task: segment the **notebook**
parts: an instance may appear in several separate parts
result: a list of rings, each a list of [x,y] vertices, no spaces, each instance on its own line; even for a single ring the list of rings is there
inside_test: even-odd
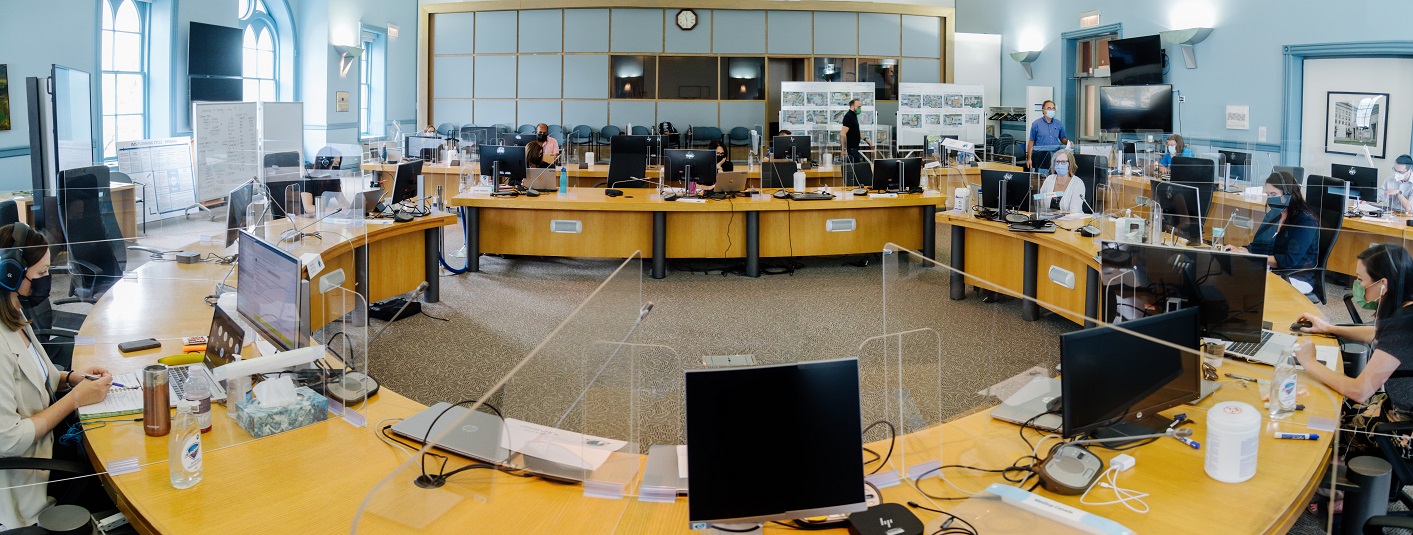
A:
[[[141,389],[136,372],[114,375],[114,383],[104,400],[98,403],[79,407],[78,411],[80,419],[85,420],[133,414],[139,414],[143,412],[143,401]],[[125,385],[122,387],[115,386],[118,384]]]

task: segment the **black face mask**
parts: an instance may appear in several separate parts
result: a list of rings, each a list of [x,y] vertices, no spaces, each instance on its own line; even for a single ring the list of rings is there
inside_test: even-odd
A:
[[[31,285],[31,293],[28,295],[19,295],[19,299],[22,307],[27,309],[36,307],[47,301],[50,295],[52,279],[50,275],[45,276],[32,279],[28,279]]]
[[[538,135],[537,133],[537,140],[541,142],[545,142],[547,139],[547,134],[543,133],[539,133]]]

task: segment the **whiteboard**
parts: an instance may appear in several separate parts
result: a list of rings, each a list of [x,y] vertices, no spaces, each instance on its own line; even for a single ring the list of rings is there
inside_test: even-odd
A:
[[[134,183],[141,185],[144,199],[142,207],[148,220],[161,220],[182,214],[196,202],[192,167],[190,138],[181,137],[164,139],[121,141],[117,143],[119,171],[128,174]]]
[[[303,155],[303,141],[304,127],[302,102],[264,102],[259,105],[260,123],[260,137],[263,154],[282,152],[301,152],[302,160],[307,161],[312,157]]]
[[[899,85],[898,138],[899,145],[914,146],[923,145],[925,135],[956,135],[960,140],[978,144],[984,143],[984,116],[985,110],[984,87],[977,85],[926,83],[904,83]]]
[[[252,102],[222,102],[218,103],[193,103],[193,130],[196,148],[196,196],[198,203],[225,197],[229,192],[242,183],[258,176],[260,158],[258,142],[257,104]]]

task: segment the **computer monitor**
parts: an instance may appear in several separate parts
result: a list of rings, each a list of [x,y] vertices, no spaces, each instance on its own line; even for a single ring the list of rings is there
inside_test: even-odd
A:
[[[1218,150],[1218,153],[1224,157],[1227,168],[1221,171],[1226,177],[1228,181],[1245,182],[1251,179],[1251,160],[1252,154],[1248,152],[1240,152],[1234,151]]]
[[[420,157],[423,153],[423,149],[434,149],[434,153],[442,148],[445,141],[441,136],[431,135],[410,135],[405,137],[403,154],[408,158]]]
[[[252,200],[254,189],[257,185],[255,179],[250,179],[235,188],[228,194],[227,203],[226,234],[225,247],[229,247],[237,242],[238,232],[249,225],[246,212]]]
[[[481,176],[494,176],[497,186],[502,183],[511,186],[517,185],[525,178],[527,157],[525,146],[503,145],[499,146],[481,145],[478,147],[479,157],[479,172]]]
[[[1350,190],[1349,194],[1350,198],[1357,198],[1369,202],[1374,202],[1377,198],[1378,177],[1377,169],[1370,167],[1357,166],[1341,164],[1331,164],[1331,177],[1348,181]]]
[[[398,163],[393,182],[390,204],[394,205],[416,197],[417,193],[417,178],[421,173],[424,162],[420,160]],[[521,171],[523,177],[523,165]]]
[[[1030,197],[1029,192],[1031,188],[1032,174],[1024,172],[1012,171],[990,170],[982,169],[981,174],[981,194],[983,207],[993,209],[1000,209],[1002,196],[1004,195],[1006,208],[1010,210],[1028,211],[1030,207]]]
[[[811,148],[810,137],[805,135],[792,135],[788,136],[775,136],[772,140],[771,147],[773,158],[797,160],[810,158]]]
[[[875,159],[872,189],[884,191],[896,191],[900,189],[910,192],[920,191],[920,181],[922,162],[922,158],[907,158],[885,159]]]
[[[690,474],[689,519],[694,523],[758,522],[865,511],[859,375],[857,358],[771,366],[742,367],[689,371],[685,375],[685,412],[688,470]],[[773,477],[758,477],[763,466],[770,466]]]
[[[1170,180],[1174,182],[1215,184],[1217,173],[1215,162],[1211,160],[1203,158],[1175,156],[1171,160],[1169,167],[1170,173]]]
[[[237,313],[263,337],[282,351],[299,348],[307,341],[308,325],[308,309],[303,303],[302,267],[298,258],[275,245],[261,240],[248,232],[241,230],[238,237],[237,288]]]
[[[537,138],[534,134],[504,133],[500,135],[501,145],[508,146],[524,146]]]
[[[715,150],[668,149],[664,151],[666,172],[663,176],[664,182],[668,184],[679,183],[685,185],[685,180],[690,176],[691,180],[702,185],[714,185],[716,181]]]
[[[1196,351],[1198,341],[1196,309],[1186,309],[1122,323],[1118,327],[1104,326],[1063,334],[1060,339],[1062,435],[1067,438],[1091,434],[1099,438],[1142,435],[1162,432],[1163,427],[1144,424],[1159,421],[1156,412],[1197,399],[1200,394],[1200,381],[1194,390],[1190,380],[1184,380],[1183,351],[1133,334],[1137,333]]]
[[[485,144],[494,144],[496,140],[497,130],[493,127],[463,127],[459,133],[459,137],[464,143]]]
[[[1164,230],[1170,231],[1176,236],[1192,241],[1201,241],[1203,234],[1203,197],[1199,185],[1157,180],[1152,180],[1152,198],[1162,210],[1162,222]],[[1206,187],[1212,187],[1209,182]]]
[[[1256,342],[1260,340],[1266,287],[1266,257],[1262,255],[1154,245],[1127,244],[1107,241],[1101,244],[1101,279],[1106,281],[1106,302],[1113,298],[1116,302],[1105,315],[1110,318],[1150,316],[1174,309],[1198,307],[1202,335],[1237,342]],[[1123,273],[1113,277],[1108,273]],[[1127,311],[1126,316],[1116,309]]]

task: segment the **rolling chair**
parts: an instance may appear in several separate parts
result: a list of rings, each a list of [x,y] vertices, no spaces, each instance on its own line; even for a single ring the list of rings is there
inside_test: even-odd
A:
[[[1107,184],[1108,178],[1108,160],[1106,156],[1085,154],[1075,154],[1076,175],[1081,179],[1085,186],[1085,197],[1088,202],[1084,209],[1085,213],[1093,213],[1094,209],[1093,205],[1098,204],[1097,189],[1099,185]]]
[[[797,169],[796,162],[785,160],[772,160],[761,164],[761,189],[776,189],[793,187],[792,178]],[[870,178],[869,182],[871,185],[871,168],[869,172]]]
[[[609,161],[609,170],[606,184],[610,188],[645,188],[650,186],[649,182],[643,179],[647,174],[647,155],[634,152],[630,149],[626,138],[620,136],[612,139],[610,151],[613,156]]]
[[[436,132],[443,137],[452,138],[456,137],[458,129],[453,123],[441,123],[436,128]]]
[[[537,127],[536,125],[527,123],[519,126],[516,132],[520,134],[535,134]]]
[[[731,129],[727,135],[725,144],[729,153],[730,149],[734,147],[749,147],[751,143],[751,130],[744,127],[739,126]]]
[[[850,188],[862,187],[866,189],[873,189],[873,171],[870,162],[862,162],[842,163],[842,175],[844,179],[845,187]]]
[[[44,470],[77,476],[83,476],[93,473],[93,468],[86,463],[74,460],[20,457],[0,457],[0,471],[19,470]],[[50,486],[48,491],[55,500],[55,505],[82,505],[89,511],[102,511],[113,507],[112,503],[103,503],[92,498],[92,494],[85,493],[92,480],[98,479],[91,477],[80,477],[71,480],[64,488]],[[36,525],[8,529],[0,533],[7,535],[44,535],[52,532]],[[63,433],[59,428],[56,432]],[[54,489],[62,490],[57,493]]]
[[[1326,304],[1325,277],[1327,262],[1335,242],[1342,228],[1344,217],[1345,199],[1344,194],[1331,192],[1343,190],[1347,185],[1347,181],[1326,176],[1312,175],[1308,177],[1307,194],[1307,202],[1315,212],[1320,226],[1317,242],[1317,259],[1316,266],[1312,268],[1289,270],[1273,270],[1273,272],[1285,278],[1297,273],[1314,272],[1316,276],[1311,280],[1312,290],[1307,296],[1313,303]]]
[[[109,185],[109,170],[105,165],[61,171],[58,195],[61,239],[68,250],[67,270],[70,276],[69,298],[55,301],[55,305],[73,302],[94,303],[123,276],[126,264],[126,249],[135,249],[159,255],[164,251],[138,246],[126,247],[113,210]]]
[[[651,129],[645,126],[640,125],[636,125],[631,128],[631,135],[651,135]]]

